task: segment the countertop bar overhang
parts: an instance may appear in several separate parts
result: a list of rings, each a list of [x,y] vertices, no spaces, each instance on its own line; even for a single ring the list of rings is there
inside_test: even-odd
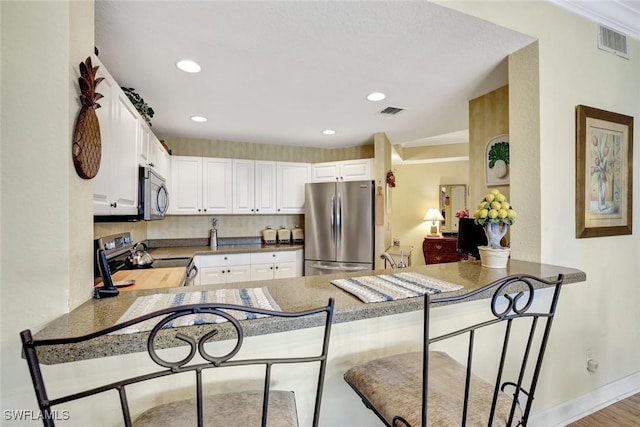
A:
[[[334,323],[342,323],[415,311],[423,309],[423,298],[410,298],[393,301],[367,304],[330,283],[334,279],[412,271],[441,280],[462,285],[463,289],[441,295],[451,296],[469,292],[510,274],[528,274],[547,279],[554,279],[560,274],[564,274],[564,285],[586,281],[586,274],[578,269],[524,261],[510,260],[506,269],[482,268],[479,261],[471,261],[412,267],[400,270],[379,270],[346,274],[312,276],[257,282],[243,282],[230,284],[143,290],[121,293],[118,297],[99,300],[92,299],[65,315],[55,320],[34,336],[35,340],[83,336],[115,324],[137,297],[160,293],[173,293],[219,289],[260,287],[265,286],[283,311],[300,311],[326,304],[330,296],[335,299]],[[95,339],[79,345],[62,348],[46,347],[37,352],[42,364],[56,364],[147,351],[147,332],[123,335],[110,335]],[[287,319],[263,318],[250,321],[245,333],[249,337],[320,326],[323,320],[320,316],[304,323]],[[180,328],[181,332],[200,336],[213,325],[199,325]],[[217,340],[228,339],[231,328],[223,323],[214,326],[218,329]],[[490,295],[478,294],[473,299],[485,299]],[[163,345],[162,336],[157,344],[160,349]],[[173,334],[169,328],[165,334]]]

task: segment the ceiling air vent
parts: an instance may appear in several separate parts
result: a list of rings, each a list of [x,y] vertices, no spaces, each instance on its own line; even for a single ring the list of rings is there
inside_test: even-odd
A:
[[[611,29],[600,25],[599,27],[598,48],[629,60],[627,40],[627,36]]]
[[[388,106],[380,112],[381,114],[394,115],[399,113],[405,109],[401,108]]]

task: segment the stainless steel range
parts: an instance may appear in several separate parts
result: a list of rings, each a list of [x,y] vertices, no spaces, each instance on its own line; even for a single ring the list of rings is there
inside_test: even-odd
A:
[[[120,270],[125,270],[149,268],[187,267],[191,259],[189,258],[154,259],[150,262],[143,265],[133,265],[126,261],[141,245],[134,243],[130,232],[116,234],[102,237],[94,241],[94,250],[96,254],[94,268],[94,277],[101,277],[99,266],[99,250],[103,250],[106,258],[110,274],[112,274]]]

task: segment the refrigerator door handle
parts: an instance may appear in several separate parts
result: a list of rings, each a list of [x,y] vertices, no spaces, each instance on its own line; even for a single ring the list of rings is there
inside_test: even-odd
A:
[[[335,246],[336,242],[336,209],[335,192],[331,197],[331,234],[332,242]]]
[[[320,263],[316,263],[314,264],[310,264],[310,267],[320,270],[325,271],[339,272],[360,271],[371,270],[370,266],[366,265],[356,266],[335,266],[327,265]]]
[[[336,222],[336,243],[338,247],[339,247],[341,243],[342,227],[342,202],[341,193],[339,192],[337,193]]]

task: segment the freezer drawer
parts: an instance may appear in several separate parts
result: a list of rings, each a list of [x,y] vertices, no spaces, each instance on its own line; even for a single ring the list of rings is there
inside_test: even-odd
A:
[[[305,260],[304,273],[305,276],[335,274],[360,271],[367,271],[373,269],[373,265],[369,263],[354,263],[332,262],[323,261]]]

